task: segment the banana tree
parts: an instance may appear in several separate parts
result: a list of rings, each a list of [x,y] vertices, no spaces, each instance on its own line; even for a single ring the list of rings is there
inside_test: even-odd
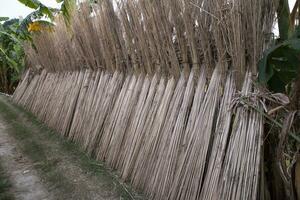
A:
[[[52,21],[53,20],[55,15],[59,13],[61,13],[63,16],[67,25],[70,25],[72,14],[76,8],[76,0],[56,0],[56,2],[61,4],[61,5],[60,9],[59,9],[48,7],[43,4],[38,0],[18,0],[18,1],[26,6],[35,10],[35,11],[28,15],[24,21],[24,25],[27,25],[36,19],[44,16],[48,18]]]
[[[22,46],[21,40],[17,31],[20,24],[20,19],[12,19],[6,21],[2,24],[0,22],[0,91],[2,92],[11,94],[14,90],[17,85],[20,74],[24,66],[24,52]]]
[[[34,9],[34,11],[32,12],[23,19],[18,29],[18,33],[23,36],[25,40],[31,40],[31,36],[28,32],[30,25],[35,24],[40,24],[44,26],[52,26],[54,25],[50,22],[54,20],[54,16],[60,12],[60,9],[48,7],[42,3],[38,0],[18,0],[19,2],[32,9]],[[49,19],[47,20],[40,20],[44,18]]]
[[[287,94],[291,94],[292,90],[291,86],[299,75],[299,71],[300,67],[299,63],[300,47],[300,26],[295,22],[300,19],[299,16],[300,0],[297,0],[292,12],[290,12],[288,0],[279,0],[279,5],[277,10],[278,22],[279,34],[279,38],[275,40],[274,46],[269,49],[265,52],[263,57],[259,63],[259,81],[263,84],[267,85],[272,91],[277,92],[286,92]]]
[[[6,17],[0,17],[0,91],[6,93],[12,93],[17,85],[19,79],[22,72],[24,68],[25,62],[25,58],[23,46],[23,43],[27,41],[31,42],[31,37],[33,32],[40,32],[42,28],[44,29],[53,26],[52,22],[49,22],[54,19],[54,15],[60,11],[54,8],[50,8],[46,6],[37,0],[18,0],[22,3],[30,8],[35,9],[35,10],[23,19],[9,19]],[[41,19],[47,17],[50,21],[42,20]]]
[[[265,169],[268,182],[268,189],[263,188],[265,199],[287,199],[294,200],[300,198],[300,183],[298,177],[300,177],[300,163],[298,150],[300,146],[294,139],[288,136],[291,129],[298,137],[300,129],[299,122],[300,117],[299,113],[300,93],[300,28],[299,23],[300,17],[300,0],[296,1],[294,8],[290,12],[288,0],[279,0],[279,5],[277,10],[277,14],[279,33],[279,37],[274,41],[274,45],[265,51],[264,55],[258,64],[259,70],[259,82],[266,86],[273,92],[285,93],[289,97],[291,102],[289,106],[285,108],[288,112],[277,113],[277,118],[283,125],[281,130],[273,131],[269,130],[271,136],[269,136],[265,143],[266,154],[264,170]]]
[[[76,7],[76,0],[56,0],[57,3],[61,3],[61,7],[60,10],[64,18],[65,22],[68,26],[70,25],[73,13],[75,11]]]

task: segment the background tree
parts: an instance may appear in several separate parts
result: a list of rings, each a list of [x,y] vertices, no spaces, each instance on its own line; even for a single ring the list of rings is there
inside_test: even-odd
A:
[[[25,67],[24,43],[30,43],[34,46],[31,39],[33,34],[42,34],[41,32],[44,30],[51,30],[51,27],[55,25],[51,22],[55,19],[55,15],[62,14],[67,24],[71,23],[71,19],[72,13],[76,7],[76,0],[57,0],[58,3],[61,3],[61,8],[59,9],[48,7],[40,2],[39,0],[18,0],[19,2],[34,10],[23,19],[10,19],[6,17],[0,17],[0,92],[11,94],[13,93],[17,85],[21,75]]]
[[[272,92],[284,93],[289,99],[290,104],[273,109],[277,110],[276,114],[272,113],[269,117],[274,119],[265,130],[269,134],[264,144],[265,152],[265,164],[263,167],[266,177],[264,177],[265,184],[264,193],[264,199],[292,199],[300,199],[300,159],[299,153],[300,145],[297,139],[300,135],[300,112],[299,114],[300,104],[300,28],[299,23],[300,17],[300,0],[297,0],[295,6],[290,12],[288,0],[279,0],[277,12],[279,33],[279,37],[273,41],[273,45],[265,51],[264,55],[259,64],[259,82],[268,87]],[[270,103],[270,107],[275,106]]]
[[[0,24],[0,91],[7,93],[12,93],[17,85],[19,79],[20,73],[24,66],[24,53],[21,42],[22,35],[18,33],[20,24],[20,19],[10,19],[12,20],[7,20],[2,24]]]

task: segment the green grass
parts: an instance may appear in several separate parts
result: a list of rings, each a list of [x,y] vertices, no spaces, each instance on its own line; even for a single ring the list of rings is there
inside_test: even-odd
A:
[[[127,185],[120,182],[119,181],[116,173],[106,167],[104,163],[96,161],[83,152],[78,145],[68,141],[59,134],[45,126],[45,125],[39,122],[32,114],[25,111],[20,106],[12,105],[14,109],[10,108],[11,103],[9,103],[7,97],[0,96],[0,113],[10,126],[9,131],[16,139],[20,145],[22,151],[35,163],[35,167],[47,181],[56,188],[62,189],[62,194],[71,194],[74,189],[73,185],[66,180],[68,179],[64,177],[56,167],[59,160],[52,160],[47,158],[46,152],[51,151],[47,146],[43,145],[41,141],[45,140],[51,143],[57,143],[60,148],[59,151],[67,154],[69,159],[76,164],[87,174],[91,176],[95,176],[105,184],[107,188],[115,188],[116,192],[120,195],[122,199],[133,199],[132,196],[136,199],[145,199],[145,198],[137,194]],[[29,123],[24,123],[20,122],[20,112],[22,114]],[[32,128],[39,130],[33,133]]]
[[[18,145],[23,153],[29,157],[33,162],[36,169],[42,174],[43,178],[47,180],[48,183],[56,188],[60,188],[62,190],[62,194],[72,193],[73,188],[69,182],[67,182],[63,175],[56,168],[56,163],[48,159],[45,152],[46,149],[40,144],[36,141],[31,129],[26,126],[22,123],[19,122],[17,113],[13,110],[8,107],[1,99],[0,102],[0,112],[3,117],[8,124],[8,130],[11,135],[18,141]]]
[[[0,162],[0,200],[14,200],[14,196],[10,193],[11,183],[10,183],[8,178]]]

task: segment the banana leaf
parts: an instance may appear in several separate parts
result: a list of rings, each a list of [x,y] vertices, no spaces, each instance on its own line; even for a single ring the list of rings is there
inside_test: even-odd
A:
[[[293,40],[288,40],[277,45],[269,49],[265,52],[263,57],[259,63],[259,81],[260,83],[268,85],[270,89],[276,92],[286,92],[286,86],[292,83],[293,80],[298,76],[299,70],[300,56],[299,58],[300,52],[300,39],[291,39]]]

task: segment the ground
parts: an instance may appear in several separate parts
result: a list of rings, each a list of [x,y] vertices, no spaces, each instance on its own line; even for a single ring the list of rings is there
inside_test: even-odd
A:
[[[97,162],[87,156],[76,144],[70,143],[53,131],[49,129],[39,122],[30,114],[25,112],[20,107],[13,105],[8,97],[0,96],[0,196],[0,200],[16,199],[25,200],[61,200],[70,199],[74,200],[105,199],[145,199],[136,193],[127,185],[118,180],[116,173],[106,167],[103,163]]]

